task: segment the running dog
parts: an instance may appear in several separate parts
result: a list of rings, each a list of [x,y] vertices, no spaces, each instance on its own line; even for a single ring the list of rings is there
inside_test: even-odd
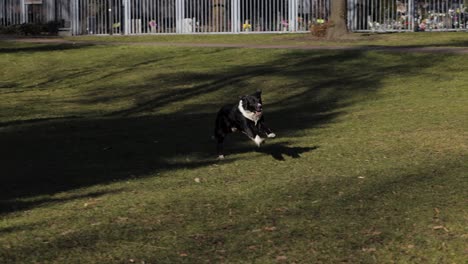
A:
[[[217,152],[219,160],[224,158],[223,144],[225,137],[230,133],[237,132],[241,132],[247,135],[259,148],[265,140],[264,136],[271,138],[275,138],[276,136],[264,123],[263,109],[261,95],[261,91],[258,91],[251,95],[242,96],[237,104],[224,105],[219,111],[216,117],[214,137],[217,142]]]

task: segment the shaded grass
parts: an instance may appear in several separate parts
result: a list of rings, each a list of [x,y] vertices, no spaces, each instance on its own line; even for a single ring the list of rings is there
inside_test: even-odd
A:
[[[465,32],[424,32],[422,33],[390,33],[386,34],[366,33],[354,33],[348,39],[337,41],[325,41],[314,37],[310,34],[264,34],[252,35],[248,34],[228,35],[150,35],[140,36],[81,36],[68,38],[66,39],[74,41],[121,42],[146,42],[169,43],[194,43],[198,44],[207,43],[225,44],[280,45],[305,46],[398,46],[445,47],[468,47],[468,34]]]
[[[169,48],[132,46],[57,48],[31,50],[29,46],[22,50],[8,50],[0,55],[6,66],[0,70],[4,85],[0,90],[0,138],[2,163],[1,180],[0,262],[107,263],[147,262],[151,263],[248,262],[270,263],[277,261],[308,263],[462,262],[466,257],[467,228],[466,127],[467,67],[459,62],[466,60],[467,55],[429,54],[402,54],[367,52],[314,52],[279,50]],[[210,138],[214,116],[218,107],[258,88],[263,90],[268,123],[280,137],[257,150],[241,136],[232,136],[227,144],[228,158],[223,163],[213,160],[214,146]]]

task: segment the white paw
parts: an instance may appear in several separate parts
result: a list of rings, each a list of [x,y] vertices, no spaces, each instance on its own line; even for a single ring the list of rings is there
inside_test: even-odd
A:
[[[260,145],[266,140],[257,135],[254,139],[254,141],[259,148],[260,146]]]
[[[224,159],[224,155],[219,155],[218,158],[219,160],[223,160]]]
[[[276,134],[272,133],[271,133],[266,136],[269,138],[275,138],[276,136]]]

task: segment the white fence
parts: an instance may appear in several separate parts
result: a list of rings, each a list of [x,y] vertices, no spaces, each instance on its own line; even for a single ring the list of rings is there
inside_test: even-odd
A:
[[[124,15],[123,0],[71,0],[71,19],[72,31],[74,35],[111,34],[121,34],[121,21]]]
[[[25,6],[23,2],[24,1],[12,0],[0,0],[0,25],[13,25],[20,24],[25,22],[25,9],[24,11]]]
[[[181,33],[190,34],[199,33],[230,33],[253,32],[288,32],[307,31],[310,24],[318,20],[328,19],[329,5],[329,0],[74,0],[72,6],[72,13],[76,15],[73,20],[73,34],[140,34]]]
[[[323,23],[328,20],[331,0],[0,0],[0,26],[28,23],[43,23],[53,20],[62,21],[63,27],[70,28],[73,35],[110,34],[182,34],[213,33],[307,32],[312,24]],[[348,0],[348,27],[355,32],[431,31],[468,30],[468,0]]]
[[[56,21],[65,23],[65,21],[70,21],[70,0],[0,0],[0,26],[15,25],[26,23],[46,23],[50,21]]]
[[[348,0],[348,25],[351,30],[357,32],[383,32],[406,31],[451,31],[464,30],[468,29],[468,0],[363,0]]]

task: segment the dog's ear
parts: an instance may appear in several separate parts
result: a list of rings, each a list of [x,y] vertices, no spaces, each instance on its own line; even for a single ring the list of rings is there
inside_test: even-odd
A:
[[[261,90],[257,90],[253,95],[258,98],[261,98],[262,91]]]

